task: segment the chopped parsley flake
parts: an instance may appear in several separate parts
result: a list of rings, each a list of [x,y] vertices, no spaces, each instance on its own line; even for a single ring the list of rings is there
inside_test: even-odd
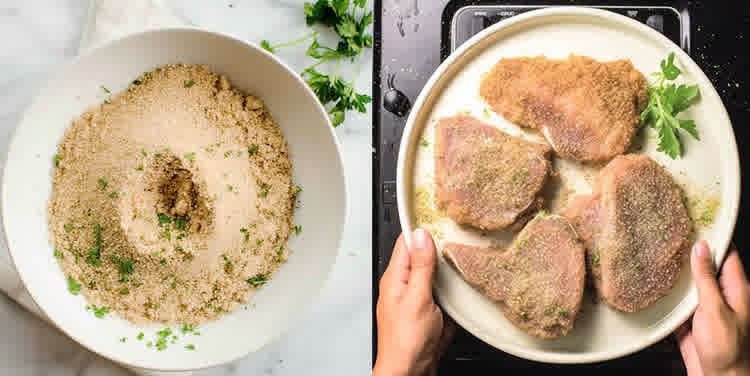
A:
[[[102,88],[105,93],[109,94],[112,92],[109,89],[102,85],[100,87]]]
[[[260,273],[255,276],[251,278],[247,279],[247,283],[253,287],[257,288],[265,284],[268,280],[268,275],[265,273]]]
[[[57,249],[55,247],[54,252],[54,256],[59,259],[63,258],[64,257],[62,252],[61,252]]]
[[[54,166],[57,167],[58,167],[60,162],[61,162],[62,158],[59,154],[56,154],[54,157]]]
[[[125,343],[127,341],[127,337],[122,337],[120,340],[120,342]]]
[[[142,83],[142,81],[138,79],[134,80],[132,83],[135,85],[141,85]]]
[[[259,239],[256,241],[256,245],[261,245],[264,241],[263,239]]]
[[[248,148],[248,151],[249,155],[253,155],[257,154],[258,150],[258,146],[256,145],[252,145],[252,146]]]
[[[108,196],[108,197],[112,198],[116,198],[117,196],[117,192],[113,191],[109,193]]]
[[[227,184],[227,187],[228,191],[232,191],[233,190],[233,186],[229,184]]]
[[[193,344],[189,344],[185,346],[186,349],[191,350],[195,350],[195,345]]]
[[[105,191],[108,185],[108,184],[103,178],[99,178],[97,181],[97,182],[99,186],[100,190]]]
[[[129,293],[129,288],[125,287],[124,287],[118,291],[122,295],[128,295]]]
[[[190,88],[191,87],[195,84],[194,80],[190,79],[192,80],[189,80],[184,83],[184,87],[186,88]]]
[[[295,229],[295,234],[298,235],[301,233],[302,229],[301,225],[296,225],[294,229]]]
[[[80,292],[82,286],[76,281],[71,277],[68,277],[68,291],[73,295],[78,295]]]
[[[181,331],[184,334],[186,334],[190,332],[194,332],[197,326],[194,324],[183,324]]]
[[[233,264],[226,254],[222,254],[222,258],[224,259],[225,263],[225,270],[228,274],[229,273],[233,270]]]
[[[160,260],[160,264],[165,265],[167,262],[167,260],[163,258]]]
[[[168,215],[161,213],[159,214],[158,215],[158,222],[160,226],[165,225],[163,224],[168,224],[172,222],[172,220]]]
[[[97,307],[93,304],[91,307],[94,313],[95,317],[99,318],[103,318],[110,310],[108,306]]]
[[[73,228],[73,225],[69,223],[64,225],[64,230],[67,232],[71,232]]]
[[[559,307],[557,310],[558,315],[561,317],[567,317],[569,313],[567,309],[565,308]]]
[[[176,240],[180,240],[185,237],[185,233],[180,233],[176,236]]]
[[[261,185],[261,191],[259,194],[260,197],[265,197],[268,195],[270,187],[268,184],[264,183],[262,184]]]
[[[423,139],[420,139],[419,144],[420,142],[420,145],[424,147],[428,147],[430,144],[427,140]]]
[[[302,188],[298,185],[296,186],[295,195],[301,194],[300,193],[302,192]]]
[[[185,159],[190,160],[188,161],[193,161],[195,158],[195,152],[190,152],[192,153],[185,154]]]
[[[185,229],[186,225],[186,219],[178,217],[177,216],[174,220],[174,222],[175,228],[180,230]]]
[[[146,149],[141,148],[140,153],[141,151],[141,155],[145,157],[146,156],[148,155],[146,151],[144,150]]]
[[[168,228],[164,232],[165,239],[166,237],[168,241],[171,241],[171,233]]]
[[[137,336],[136,338],[139,340],[142,340],[144,337],[144,333],[142,332],[140,332]]]
[[[135,260],[131,259],[121,259],[113,254],[110,258],[111,261],[119,266],[119,271],[121,275],[120,282],[126,282],[127,280],[126,276],[132,273],[134,268]]]

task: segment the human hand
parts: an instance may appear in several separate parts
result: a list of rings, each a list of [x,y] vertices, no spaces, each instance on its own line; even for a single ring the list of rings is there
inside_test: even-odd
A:
[[[689,376],[740,375],[750,375],[750,287],[737,251],[732,249],[724,264],[717,282],[714,266],[709,248],[705,241],[700,241],[694,245],[691,255],[691,270],[697,287],[699,303],[695,315],[675,332]]]
[[[380,294],[376,309],[378,348],[378,356],[372,373],[376,376],[411,376],[436,375],[439,359],[455,333],[455,324],[444,316],[434,301],[432,294],[432,280],[436,263],[436,249],[431,236],[424,230],[418,229],[412,235],[412,248],[408,250],[403,234],[397,240],[390,262],[380,282]]]

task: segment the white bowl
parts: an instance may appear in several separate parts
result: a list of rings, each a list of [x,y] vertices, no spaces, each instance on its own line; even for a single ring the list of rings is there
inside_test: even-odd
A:
[[[406,236],[417,226],[414,220],[414,188],[427,186],[433,175],[431,148],[419,147],[420,138],[432,139],[433,120],[468,110],[481,119],[511,133],[522,132],[517,126],[492,113],[484,114],[486,107],[478,93],[480,78],[502,57],[546,55],[551,58],[566,58],[569,54],[586,55],[603,61],[629,57],[637,69],[647,74],[659,70],[659,62],[673,51],[683,71],[680,80],[699,85],[702,97],[696,105],[681,115],[696,120],[701,136],[701,141],[681,137],[687,151],[682,159],[672,160],[656,150],[656,140],[647,140],[642,151],[660,163],[688,190],[708,190],[722,201],[714,225],[698,231],[697,237],[708,241],[714,252],[715,263],[721,264],[732,235],[738,212],[740,193],[740,170],[736,144],[730,120],[718,94],[706,76],[685,52],[657,31],[635,20],[604,10],[575,7],[559,7],[529,12],[510,18],[484,30],[465,43],[440,65],[418,97],[408,119],[400,147],[397,176],[397,190],[400,220]],[[582,363],[603,361],[638,351],[670,334],[692,314],[698,302],[688,264],[679,281],[669,294],[644,311],[631,314],[617,312],[604,304],[592,304],[590,295],[585,296],[582,312],[577,316],[575,328],[568,336],[550,341],[536,339],[519,330],[506,319],[498,306],[467,284],[455,270],[441,258],[436,271],[435,294],[443,309],[468,331],[494,347],[523,358],[552,363]],[[439,223],[447,240],[488,244],[489,240],[476,231],[466,230],[446,220]],[[577,163],[556,159],[555,164],[567,183],[583,194],[588,184]],[[489,236],[500,238],[496,233]]]
[[[2,190],[2,217],[10,253],[20,276],[33,299],[55,325],[72,338],[90,350],[119,363],[143,369],[167,371],[185,371],[214,366],[238,359],[272,341],[301,318],[323,286],[337,255],[345,219],[347,197],[339,146],[325,110],[314,94],[297,74],[273,55],[255,45],[224,34],[189,28],[172,28],[135,34],[107,44],[75,59],[56,76],[28,108],[10,143]],[[301,235],[292,237],[288,244],[293,253],[272,280],[252,298],[253,308],[238,310],[200,328],[201,336],[188,336],[163,351],[147,348],[146,343],[160,327],[138,328],[113,314],[99,320],[84,309],[86,302],[83,296],[73,296],[67,291],[66,280],[55,258],[49,240],[46,209],[51,190],[51,173],[56,147],[72,119],[92,105],[105,100],[101,85],[118,93],[143,72],[168,63],[205,64],[218,73],[226,75],[235,86],[262,99],[280,127],[290,147],[295,182],[303,187],[300,206],[293,220],[304,228]],[[147,334],[142,342],[135,339],[140,330]],[[184,349],[186,344],[195,344],[195,352]],[[129,338],[124,344],[118,340],[123,337]]]

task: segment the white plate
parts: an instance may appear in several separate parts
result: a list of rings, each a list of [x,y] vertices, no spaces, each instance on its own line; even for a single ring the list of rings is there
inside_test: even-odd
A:
[[[237,359],[273,340],[299,320],[324,284],[336,257],[345,219],[346,203],[345,184],[338,144],[324,108],[297,74],[271,54],[254,45],[226,35],[189,28],[174,28],[137,34],[110,43],[76,59],[61,71],[38,96],[27,110],[10,143],[2,190],[2,216],[10,252],[20,276],[34,300],[56,326],[90,350],[115,361],[139,368],[161,370],[189,370],[213,366]],[[201,336],[187,336],[164,351],[149,350],[144,343],[163,327],[138,328],[112,314],[100,320],[85,310],[85,298],[68,294],[65,278],[53,255],[48,239],[47,201],[51,191],[51,170],[56,147],[71,120],[89,107],[106,99],[101,84],[118,93],[143,72],[168,63],[207,64],[212,70],[226,75],[235,86],[261,98],[281,128],[290,148],[295,182],[304,188],[294,221],[304,227],[301,236],[292,236],[288,245],[293,253],[272,280],[251,299],[255,308],[238,310],[214,322],[200,326]],[[142,342],[135,339],[141,329],[148,335]],[[196,344],[196,351],[188,351],[184,347],[188,343]],[[120,337],[129,337],[126,343],[119,342]]]
[[[656,140],[645,138],[642,151],[664,165],[687,190],[704,198],[714,196],[721,201],[714,225],[696,233],[699,238],[706,239],[714,250],[717,265],[723,260],[735,225],[740,195],[740,170],[734,135],[728,115],[716,91],[698,66],[678,47],[661,34],[638,22],[608,11],[587,8],[561,7],[529,12],[498,23],[478,34],[455,51],[434,73],[419,96],[408,119],[400,147],[397,176],[399,213],[404,232],[408,235],[415,227],[414,208],[417,189],[432,193],[433,149],[419,146],[420,137],[432,141],[434,120],[465,111],[512,134],[527,134],[494,113],[485,116],[486,107],[478,93],[480,78],[502,57],[546,55],[551,58],[566,58],[569,54],[586,55],[602,61],[627,58],[643,73],[659,72],[659,61],[674,51],[683,71],[682,80],[700,85],[702,100],[683,115],[696,120],[701,136],[701,142],[683,136],[686,153],[683,158],[674,161],[656,151]],[[681,278],[670,294],[645,311],[634,314],[617,313],[604,304],[593,304],[590,296],[584,296],[584,306],[570,335],[553,341],[540,340],[525,334],[505,319],[499,307],[467,284],[441,257],[436,275],[435,294],[444,310],[468,331],[494,347],[523,358],[554,363],[581,363],[601,361],[633,353],[665,337],[687,319],[696,307],[697,297],[687,265]],[[492,241],[507,241],[512,234],[494,234],[484,238],[479,232],[461,229],[450,220],[444,219],[430,228],[445,239],[487,245]],[[557,159],[555,163],[567,186],[578,193],[590,191],[590,180],[578,164]],[[552,202],[553,211],[561,202]]]

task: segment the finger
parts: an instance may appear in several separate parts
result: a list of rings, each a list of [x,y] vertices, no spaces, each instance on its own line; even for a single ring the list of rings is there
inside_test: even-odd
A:
[[[406,290],[409,279],[410,257],[408,252],[403,234],[401,234],[397,240],[388,266],[380,280],[380,296],[387,298],[400,297]]]
[[[682,357],[689,375],[691,376],[698,375],[702,375],[702,372],[698,356],[696,351],[691,329],[692,323],[692,317],[684,323],[674,332],[677,339]]]
[[[743,317],[747,317],[750,306],[750,289],[742,264],[739,254],[736,249],[732,249],[724,263],[721,270],[720,283],[722,291],[727,303],[732,309]]]
[[[691,254],[691,269],[698,293],[699,305],[700,308],[709,310],[721,308],[724,304],[715,275],[715,270],[711,253],[705,241],[699,241],[693,247]]]
[[[429,233],[421,228],[413,232],[411,248],[409,248],[409,264],[410,270],[408,280],[408,293],[409,299],[419,304],[424,303],[432,302],[432,291],[431,289],[436,261],[436,252],[434,243]]]

